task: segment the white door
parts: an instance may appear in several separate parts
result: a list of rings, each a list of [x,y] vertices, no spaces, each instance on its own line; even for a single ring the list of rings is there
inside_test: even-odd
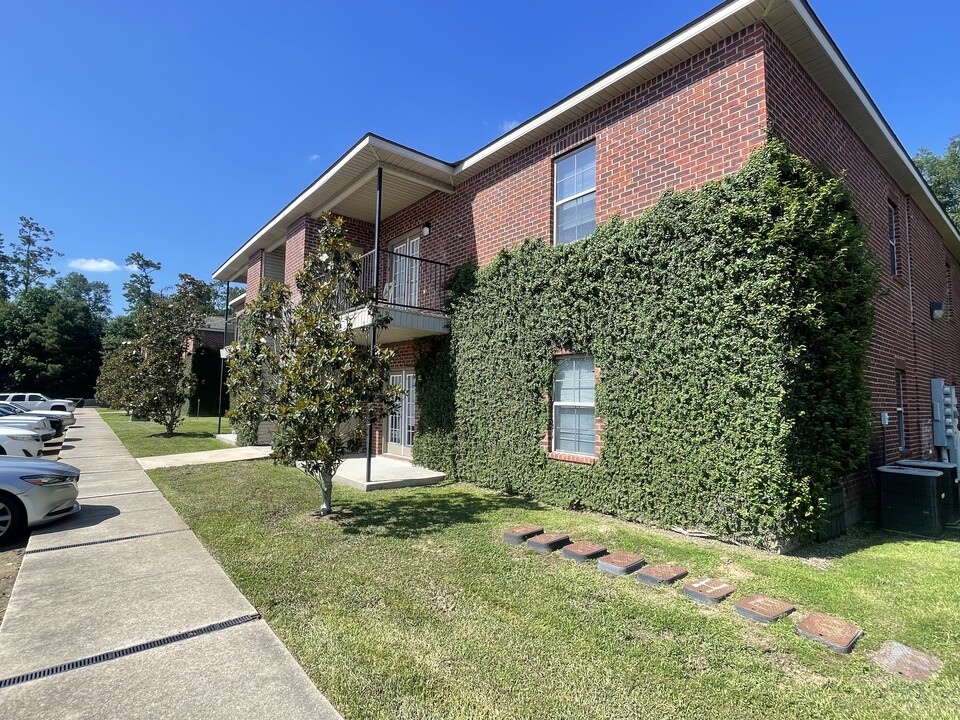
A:
[[[401,386],[405,390],[405,395],[401,400],[398,405],[388,417],[386,444],[386,453],[408,457],[412,456],[412,448],[416,423],[416,384],[414,370],[399,370],[390,374],[390,383]]]
[[[393,252],[390,279],[392,290],[391,297],[386,298],[387,302],[402,306],[415,307],[419,306],[419,275],[420,271],[419,254],[420,233],[399,241],[390,248]]]

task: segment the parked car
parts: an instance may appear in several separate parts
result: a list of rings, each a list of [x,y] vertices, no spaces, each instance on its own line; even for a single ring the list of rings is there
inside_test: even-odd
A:
[[[16,412],[29,414],[39,416],[58,421],[64,429],[73,425],[77,422],[73,413],[69,411],[41,410],[31,410],[17,403],[12,403],[0,401],[0,408],[7,408]],[[52,423],[56,429],[56,423]]]
[[[0,456],[0,544],[14,539],[27,527],[33,527],[78,512],[81,508],[77,501],[80,470],[67,464],[36,458],[17,458]]]
[[[76,408],[76,403],[70,400],[64,399],[51,399],[40,393],[31,393],[18,392],[14,393],[0,393],[0,401],[17,403],[31,410],[56,410],[73,412]]]
[[[44,442],[40,434],[24,428],[0,425],[0,456],[4,455],[18,457],[38,457],[43,449]]]
[[[0,427],[14,426],[23,428],[39,434],[45,442],[53,438],[56,434],[49,419],[26,414],[20,414],[14,413],[8,410],[0,409]]]

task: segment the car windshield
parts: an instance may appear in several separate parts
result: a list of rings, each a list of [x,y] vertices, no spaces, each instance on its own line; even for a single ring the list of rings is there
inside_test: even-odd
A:
[[[26,411],[26,409],[16,404],[4,402],[5,403],[0,403],[0,408],[8,410],[12,413],[21,413]]]
[[[24,406],[17,403],[4,403],[5,406],[11,406],[16,411],[25,412],[29,409]]]

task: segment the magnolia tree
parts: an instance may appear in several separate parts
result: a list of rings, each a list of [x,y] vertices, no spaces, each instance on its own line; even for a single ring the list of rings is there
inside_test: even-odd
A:
[[[374,306],[372,294],[361,292],[359,281],[360,266],[343,234],[342,219],[325,214],[316,249],[296,278],[300,301],[292,304],[289,294],[270,290],[269,299],[259,310],[258,331],[249,333],[232,351],[231,373],[266,385],[264,418],[276,422],[272,454],[277,462],[299,467],[322,488],[323,500],[319,515],[331,513],[332,480],[345,455],[361,448],[367,422],[384,417],[402,397],[401,387],[389,384],[389,363],[393,352],[376,346],[372,353],[367,344],[357,345],[350,322],[341,310],[368,304],[376,329],[384,329],[390,320]],[[245,403],[232,413],[235,419],[244,412]],[[247,410],[248,419],[255,415]]]
[[[237,445],[256,445],[260,423],[271,419],[277,396],[276,387],[279,375],[277,342],[290,310],[290,290],[283,284],[264,279],[257,296],[245,309],[237,340],[229,347],[228,358],[229,373],[226,382],[231,398],[231,408],[228,412],[232,426],[237,434]]]
[[[166,438],[172,436],[176,427],[181,423],[184,404],[195,388],[196,380],[188,365],[188,354],[191,345],[199,336],[210,291],[208,284],[182,273],[175,292],[170,298],[158,298],[151,304],[141,307],[136,314],[135,323],[137,339],[121,345],[107,356],[97,384],[98,397],[109,403],[127,407],[135,417],[144,417],[164,426]]]

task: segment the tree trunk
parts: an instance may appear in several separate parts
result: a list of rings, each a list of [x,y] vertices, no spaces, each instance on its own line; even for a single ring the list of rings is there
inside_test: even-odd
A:
[[[332,510],[332,487],[333,471],[321,470],[321,487],[323,495],[323,502],[319,512],[320,516],[326,516],[330,514]]]

